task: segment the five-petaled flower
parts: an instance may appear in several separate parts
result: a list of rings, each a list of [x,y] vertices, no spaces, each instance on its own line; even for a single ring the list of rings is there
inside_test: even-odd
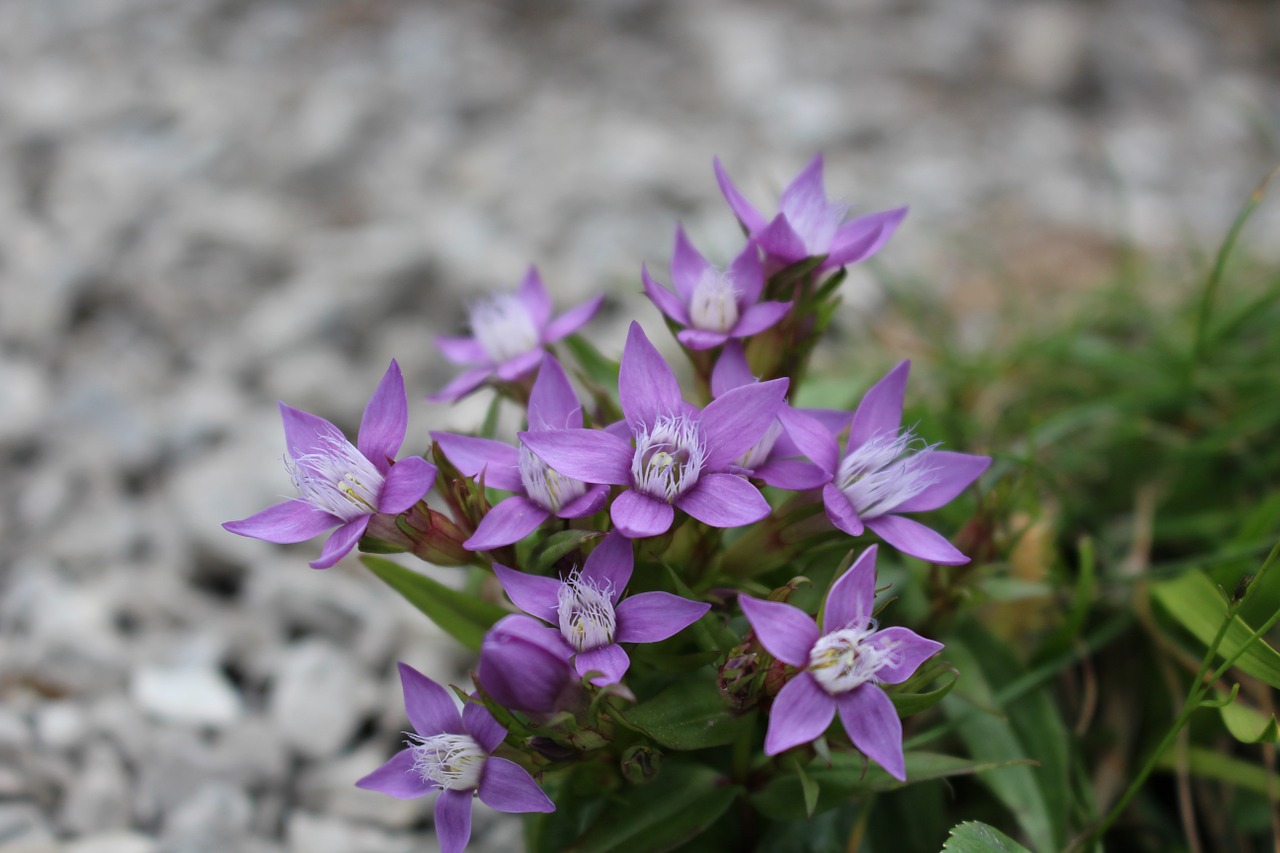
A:
[[[827,517],[837,528],[853,536],[861,535],[865,525],[896,549],[923,560],[944,565],[961,565],[969,559],[939,534],[919,522],[903,517],[900,513],[930,511],[948,503],[981,475],[991,463],[990,457],[939,450],[933,445],[914,447],[919,443],[911,430],[901,428],[904,395],[910,364],[904,360],[867,391],[854,414],[844,457],[839,458],[837,441],[826,428],[797,410],[784,411],[780,417],[799,449],[825,472],[827,480],[822,490]]]
[[[520,441],[560,474],[587,482],[626,486],[611,506],[611,517],[616,528],[631,539],[660,535],[672,526],[675,507],[712,527],[736,527],[756,522],[769,514],[770,506],[753,484],[729,471],[733,463],[762,437],[782,406],[788,380],[778,379],[733,389],[700,411],[683,400],[675,374],[634,321],[624,347],[619,374],[619,396],[626,422],[611,430],[570,429],[519,433]]]
[[[751,240],[726,271],[721,271],[708,262],[689,242],[682,228],[678,227],[670,269],[675,290],[674,294],[653,279],[642,266],[642,277],[646,293],[667,317],[686,327],[676,334],[679,341],[692,350],[708,349],[723,344],[728,340],[753,336],[775,325],[790,310],[791,302],[759,301],[765,281],[757,246]]]
[[[287,448],[287,466],[299,495],[247,518],[222,525],[231,532],[280,544],[302,542],[337,526],[325,545],[319,559],[309,564],[315,569],[329,568],[350,551],[363,535],[374,513],[398,514],[412,507],[429,491],[436,477],[436,468],[420,457],[408,457],[392,463],[406,436],[408,416],[404,381],[398,364],[393,360],[364,411],[354,447],[336,426],[325,419],[280,403]]]
[[[517,380],[533,371],[542,360],[546,346],[574,332],[591,319],[600,307],[603,297],[597,296],[552,319],[552,303],[536,269],[530,266],[516,293],[494,294],[471,305],[469,318],[473,337],[438,337],[436,342],[443,355],[454,364],[471,366],[429,400],[453,402],[464,397],[492,377],[508,382]]]
[[[943,646],[902,627],[879,628],[874,616],[876,546],[871,547],[832,585],[826,600],[821,631],[812,617],[792,605],[739,595],[740,605],[759,641],[774,658],[800,670],[779,692],[771,708],[764,750],[770,756],[821,737],[838,711],[846,733],[857,748],[899,780],[905,780],[901,722],[891,700],[879,684],[898,684],[909,678],[923,662]]]
[[[630,659],[618,643],[650,643],[668,639],[703,616],[711,606],[661,591],[644,592],[619,600],[632,574],[634,563],[631,541],[615,531],[604,539],[589,555],[580,571],[573,571],[563,580],[526,574],[494,563],[494,570],[512,602],[526,612],[558,628],[558,636],[572,655],[577,673],[582,677],[593,671],[602,673],[591,680],[599,687],[619,682],[629,667]]]
[[[714,162],[715,173],[723,195],[747,233],[779,268],[810,257],[825,257],[819,269],[833,269],[864,260],[877,252],[893,234],[907,212],[905,207],[874,213],[846,221],[847,204],[827,200],[823,184],[823,159],[820,153],[782,192],[777,215],[770,221],[743,196],[730,179],[717,158]]]
[[[608,486],[587,483],[562,475],[535,455],[521,442],[518,448],[496,440],[445,433],[431,434],[460,472],[471,477],[484,476],[485,485],[515,494],[495,505],[484,515],[474,534],[463,545],[472,551],[489,550],[511,544],[525,537],[552,515],[567,519],[592,515],[602,507],[608,495]],[[554,357],[546,356],[530,395],[528,407],[528,427],[531,432],[583,427],[582,408],[562,367]]]
[[[417,798],[437,789],[441,792],[435,804],[435,825],[442,853],[458,853],[466,847],[471,831],[471,814],[473,794],[490,807],[503,812],[552,812],[556,808],[525,769],[511,761],[492,754],[506,737],[506,730],[478,703],[468,702],[460,715],[451,696],[444,688],[403,662],[399,666],[407,715],[415,731],[407,734],[406,746],[381,767],[357,781],[356,786],[402,799]]]

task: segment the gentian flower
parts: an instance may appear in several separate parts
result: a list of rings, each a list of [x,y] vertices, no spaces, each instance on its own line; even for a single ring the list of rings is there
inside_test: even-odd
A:
[[[750,337],[775,325],[790,310],[791,302],[759,302],[764,282],[763,270],[756,245],[750,241],[726,271],[720,271],[708,262],[689,242],[682,228],[677,227],[674,250],[671,262],[671,277],[676,290],[674,294],[653,279],[642,266],[642,277],[646,293],[665,315],[686,328],[677,333],[678,340],[690,349],[700,350],[719,346],[729,339]]]
[[[761,480],[770,486],[797,491],[818,488],[830,479],[828,474],[812,462],[799,458],[802,453],[784,429],[784,412],[798,412],[817,421],[833,436],[843,430],[851,418],[850,413],[820,409],[793,410],[785,401],[778,415],[756,443],[734,462],[733,470]],[[752,373],[741,344],[731,340],[725,346],[713,369],[710,382],[713,397],[718,398],[733,389],[753,384],[759,381]]]
[[[514,813],[555,811],[555,807],[526,770],[515,763],[492,754],[506,736],[506,731],[481,704],[467,703],[460,715],[448,691],[404,662],[399,665],[407,715],[415,731],[407,734],[407,747],[355,784],[360,788],[382,792],[398,799],[414,799],[437,789],[441,791],[435,805],[435,825],[442,853],[458,853],[466,847],[470,836],[473,794],[495,810]]]
[[[232,533],[282,544],[301,542],[337,526],[325,545],[319,559],[309,564],[315,569],[329,568],[348,553],[363,535],[374,513],[400,514],[422,499],[434,482],[438,470],[416,455],[392,463],[405,438],[408,416],[404,382],[398,363],[393,360],[363,413],[355,447],[330,421],[280,403],[287,448],[286,464],[299,495],[244,519],[225,523],[223,527]]]
[[[583,691],[571,663],[572,652],[563,642],[557,631],[530,617],[518,614],[512,614],[502,618],[491,628],[482,641],[475,679],[490,697],[507,708],[536,714],[549,713],[566,708],[580,698]]]
[[[868,390],[854,414],[844,457],[838,461],[838,444],[829,432],[794,412],[784,412],[781,418],[798,447],[826,473],[828,480],[822,488],[826,514],[833,525],[852,536],[862,535],[864,525],[900,551],[923,560],[944,565],[961,565],[969,560],[942,536],[920,523],[904,517],[900,513],[928,511],[945,505],[979,477],[991,462],[990,457],[937,450],[935,444],[912,448],[918,442],[911,430],[901,428],[903,401],[910,363],[904,360]]]
[[[645,592],[619,600],[631,576],[634,564],[631,541],[616,531],[605,538],[587,558],[581,571],[575,570],[564,580],[526,574],[494,563],[494,570],[512,602],[528,613],[558,628],[561,641],[574,657],[575,670],[581,677],[592,671],[602,672],[591,683],[602,686],[619,682],[629,667],[630,659],[618,643],[649,643],[665,640],[697,621],[710,609],[710,605],[660,591]]]
[[[513,381],[529,373],[540,364],[546,346],[574,332],[592,318],[599,308],[603,297],[597,296],[552,319],[551,301],[536,269],[531,265],[515,294],[494,294],[477,302],[470,307],[470,321],[473,337],[439,337],[436,342],[444,356],[453,363],[472,366],[429,400],[451,402],[460,399],[494,376],[503,381]]]
[[[823,159],[820,153],[782,192],[777,215],[770,221],[744,197],[731,181],[717,158],[714,162],[715,173],[723,195],[749,236],[759,244],[769,258],[784,266],[812,257],[826,256],[819,269],[829,270],[864,260],[877,252],[892,235],[908,211],[905,207],[876,213],[845,221],[848,208],[845,203],[828,201],[823,185]]]
[[[701,410],[684,402],[673,371],[649,341],[637,322],[631,324],[620,365],[619,392],[625,422],[614,431],[577,429],[519,433],[520,440],[560,474],[587,482],[626,486],[610,507],[614,526],[630,539],[659,535],[670,529],[676,508],[713,527],[737,527],[757,521],[769,514],[770,506],[753,484],[729,472],[731,464],[761,438],[781,407],[788,380],[779,379],[734,389]]]
[[[879,628],[873,616],[876,546],[872,546],[833,584],[827,596],[821,631],[811,617],[792,605],[739,595],[739,602],[760,643],[774,658],[800,670],[778,693],[771,708],[764,751],[771,756],[821,736],[837,712],[848,735],[857,748],[899,780],[905,781],[901,723],[891,699],[878,685],[902,683],[943,646],[902,627]]]
[[[477,477],[483,472],[486,486],[513,492],[513,496],[496,504],[482,519],[473,536],[462,544],[471,551],[489,550],[511,544],[525,537],[551,516],[568,519],[592,515],[602,507],[608,495],[608,487],[584,482],[563,476],[536,456],[521,442],[518,448],[495,440],[444,433],[431,433],[433,437],[456,467],[466,476]],[[528,425],[531,432],[583,427],[582,408],[562,367],[554,357],[546,356],[531,392],[528,407]]]

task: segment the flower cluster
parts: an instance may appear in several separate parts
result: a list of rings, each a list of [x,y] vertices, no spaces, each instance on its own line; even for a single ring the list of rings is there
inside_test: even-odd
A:
[[[225,528],[276,543],[297,543],[336,527],[313,566],[327,569],[357,546],[380,553],[402,552],[492,578],[472,585],[481,601],[440,585],[440,626],[479,649],[472,692],[458,691],[462,713],[447,690],[402,662],[400,671],[410,732],[398,754],[356,784],[403,799],[439,790],[434,819],[443,851],[462,850],[470,835],[471,797],[502,811],[551,813],[556,804],[576,803],[578,786],[558,783],[583,762],[615,767],[611,785],[626,786],[662,773],[660,758],[709,770],[744,794],[797,767],[770,757],[858,751],[899,781],[907,778],[901,722],[892,694],[913,678],[932,680],[920,666],[943,646],[904,627],[880,627],[875,608],[877,541],[928,563],[959,566],[969,559],[939,532],[907,516],[947,505],[987,469],[990,458],[942,450],[902,423],[909,364],[901,363],[868,389],[854,411],[800,408],[791,403],[845,267],[874,255],[900,225],[905,208],[848,219],[846,204],[827,200],[819,156],[786,188],[771,219],[745,199],[716,160],[715,177],[745,233],[743,247],[723,269],[708,261],[677,227],[668,289],[641,268],[643,288],[668,322],[696,377],[690,392],[638,322],[632,322],[615,369],[576,332],[600,309],[599,297],[557,316],[538,272],[531,267],[516,293],[491,296],[470,307],[470,336],[438,339],[443,356],[468,368],[432,398],[451,402],[486,387],[521,409],[525,428],[510,436],[432,432],[430,457],[395,458],[406,436],[407,398],[399,366],[393,361],[367,408],[354,446],[329,421],[282,404],[288,469],[298,495]],[[830,576],[829,558],[811,557],[831,541],[862,552],[829,586],[817,617],[789,602],[798,575]],[[726,737],[762,759],[722,767]],[[576,806],[559,831],[570,841],[593,811]],[[365,557],[371,569],[417,577],[383,558]],[[696,700],[706,712],[695,721],[683,720],[681,708]],[[767,713],[762,742],[752,720]],[[421,578],[396,586],[402,591],[431,581]]]

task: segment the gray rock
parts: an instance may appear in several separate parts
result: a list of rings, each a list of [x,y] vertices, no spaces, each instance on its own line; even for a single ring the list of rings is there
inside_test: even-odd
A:
[[[356,824],[339,818],[295,810],[289,816],[286,831],[288,853],[427,853],[440,849],[433,834],[394,833],[373,827]]]
[[[138,832],[113,832],[84,837],[68,843],[63,849],[63,853],[159,853],[160,847],[156,839]]]
[[[350,657],[330,643],[319,639],[304,641],[291,647],[281,659],[268,706],[269,715],[283,741],[299,754],[311,760],[334,755],[353,735],[363,716],[372,710],[377,693],[372,680],[354,664]]]
[[[164,721],[181,724],[214,726],[219,727],[229,725],[240,717],[243,711],[241,699],[235,688],[220,671],[210,666],[197,664],[181,664],[172,666],[142,666],[135,670],[130,681],[130,695],[142,710]]]
[[[253,810],[249,796],[241,788],[224,783],[216,782],[200,787],[192,797],[174,807],[165,817],[161,838],[161,850],[173,853],[222,853],[226,851],[243,849],[245,838],[249,831]]]
[[[60,826],[78,835],[114,829],[123,830],[130,826],[132,818],[131,780],[116,748],[107,742],[95,741],[89,745],[78,772],[71,781],[60,811]]]

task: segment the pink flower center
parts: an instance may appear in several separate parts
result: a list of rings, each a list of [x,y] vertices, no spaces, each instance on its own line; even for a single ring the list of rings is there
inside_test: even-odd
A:
[[[848,499],[861,518],[874,518],[888,513],[935,482],[931,457],[935,446],[927,446],[913,452],[908,452],[916,437],[909,430],[879,433],[843,458],[834,482]]]
[[[632,469],[636,489],[651,497],[671,502],[694,486],[699,479],[705,456],[705,448],[698,423],[683,415],[673,417],[663,416],[649,429],[642,429],[636,433]]]
[[[578,652],[588,651],[613,643],[616,629],[616,614],[612,601],[612,590],[607,587],[602,589],[590,580],[582,577],[580,572],[574,571],[559,588],[557,612],[559,625],[563,638]]]
[[[697,329],[722,333],[730,331],[739,321],[738,295],[728,275],[715,270],[707,270],[698,282],[693,291],[689,307],[689,312],[692,325]]]
[[[322,447],[315,452],[286,460],[286,465],[301,498],[315,506],[347,522],[359,517],[375,513],[384,483],[384,477],[363,454],[340,435],[324,435],[320,441]]]
[[[425,737],[417,734],[409,734],[408,744],[413,760],[413,770],[419,773],[423,780],[448,790],[464,791],[475,789],[479,784],[482,771],[488,755],[471,736],[456,734],[438,734]]]
[[[811,649],[807,671],[829,695],[838,695],[847,692],[865,683],[877,681],[876,674],[886,665],[892,662],[894,655],[893,649],[865,642],[878,629],[874,619],[867,619],[862,625],[843,628],[820,637]]]

